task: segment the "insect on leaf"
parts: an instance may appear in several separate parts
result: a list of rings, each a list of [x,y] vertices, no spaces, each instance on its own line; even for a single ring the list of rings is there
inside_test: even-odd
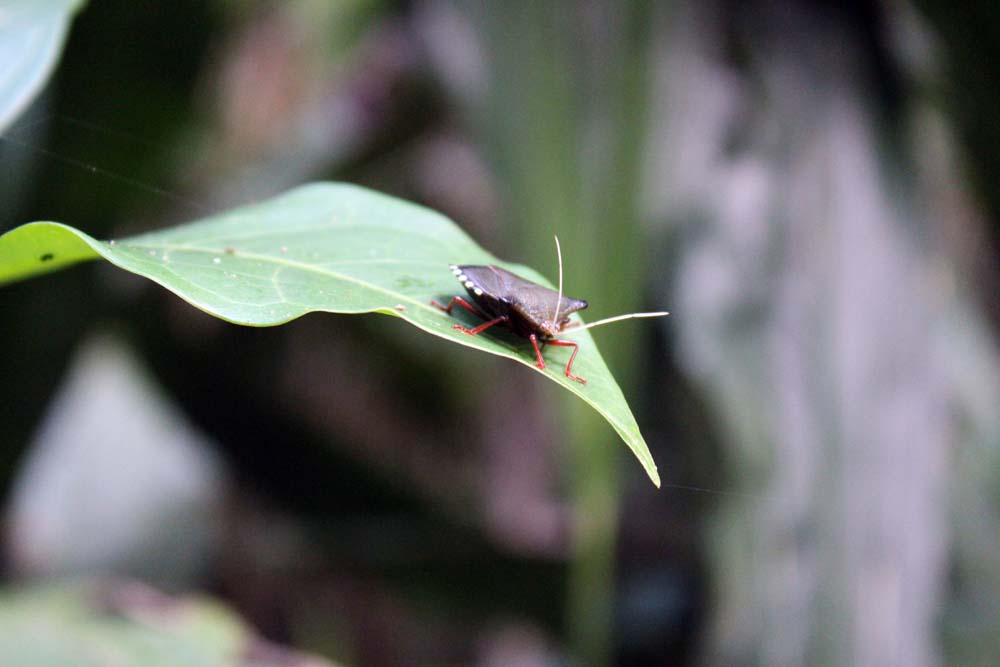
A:
[[[545,348],[546,370],[537,370],[531,345],[518,337],[497,335],[468,336],[452,328],[457,320],[429,304],[461,293],[449,265],[497,265],[542,286],[552,285],[531,268],[502,262],[478,246],[448,218],[429,209],[353,185],[322,182],[300,187],[273,199],[172,228],[109,242],[99,241],[74,228],[51,221],[26,224],[0,237],[0,284],[98,258],[156,282],[203,311],[233,323],[252,326],[279,325],[310,312],[353,313],[377,312],[401,318],[433,335],[522,363],[571,391],[603,415],[637,457],[654,484],[660,486],[656,467],[623,395],[587,330],[572,335],[581,348],[572,369],[589,381],[585,386],[566,378],[562,371],[571,351],[561,348]]]

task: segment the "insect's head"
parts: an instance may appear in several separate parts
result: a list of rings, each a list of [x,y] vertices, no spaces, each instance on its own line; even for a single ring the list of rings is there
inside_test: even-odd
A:
[[[539,331],[545,338],[554,338],[567,330],[580,324],[578,321],[571,324],[571,320],[569,314],[556,321],[551,320],[539,322],[537,325]],[[583,304],[581,309],[587,306],[586,302],[579,302]]]
[[[559,334],[563,324],[561,321],[558,325],[554,321],[548,320],[550,321],[541,321],[537,323],[537,327],[544,337],[551,338]]]

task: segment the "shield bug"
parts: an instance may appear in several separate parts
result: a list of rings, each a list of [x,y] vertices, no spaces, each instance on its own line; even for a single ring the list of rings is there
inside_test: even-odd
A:
[[[559,291],[553,290],[528,280],[496,265],[450,265],[451,271],[466,290],[475,305],[458,296],[453,296],[446,306],[434,301],[430,303],[449,314],[457,304],[485,321],[472,329],[456,323],[453,328],[469,335],[477,335],[496,325],[500,325],[531,341],[537,360],[536,366],[543,371],[546,367],[541,348],[548,345],[574,348],[564,370],[565,377],[585,384],[586,380],[571,373],[572,365],[579,350],[578,343],[557,338],[559,334],[570,333],[624,319],[663,316],[666,312],[625,314],[585,325],[570,321],[570,315],[589,306],[586,301],[565,296],[562,292],[562,271],[561,252],[556,238],[559,261]]]

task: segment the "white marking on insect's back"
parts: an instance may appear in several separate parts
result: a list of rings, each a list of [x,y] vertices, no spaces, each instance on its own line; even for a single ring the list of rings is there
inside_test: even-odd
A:
[[[475,287],[474,283],[470,280],[469,281],[465,281],[464,286],[470,289],[476,288]]]
[[[469,280],[469,278],[464,274],[460,274],[456,276],[458,280],[463,283]]]
[[[483,290],[477,287],[475,288],[474,289],[474,293],[478,296],[482,296],[484,292],[483,291]]]

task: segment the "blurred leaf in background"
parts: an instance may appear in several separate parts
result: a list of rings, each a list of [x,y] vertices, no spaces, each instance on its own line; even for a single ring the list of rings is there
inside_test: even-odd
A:
[[[25,109],[44,86],[55,65],[64,42],[73,16],[83,4],[83,0],[6,0],[0,7],[0,62],[4,63],[3,75],[0,79],[0,132],[4,131]]]
[[[0,598],[0,659],[4,664],[50,666],[77,665],[81,667],[202,665],[206,667],[266,664],[273,667],[330,667],[332,663],[317,657],[283,649],[260,639],[224,606],[205,598],[171,598],[139,584],[125,581],[107,581],[82,585],[52,585],[29,591],[6,592]]]
[[[49,407],[21,465],[8,502],[6,556],[11,573],[22,579],[67,578],[105,569],[151,581],[169,589],[182,590],[206,574],[207,564],[216,551],[224,524],[220,514],[229,484],[222,462],[203,434],[196,432],[143,369],[124,339],[112,332],[101,332],[82,342],[71,369]]]

